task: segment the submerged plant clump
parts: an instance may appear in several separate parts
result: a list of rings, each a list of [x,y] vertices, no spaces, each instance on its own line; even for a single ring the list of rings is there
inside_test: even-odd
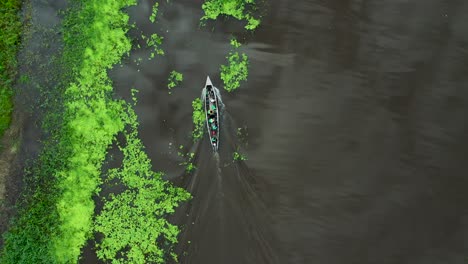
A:
[[[193,125],[192,137],[194,141],[196,141],[202,138],[203,134],[204,123],[206,119],[205,114],[203,110],[203,106],[202,102],[200,98],[196,98],[192,103],[193,111],[192,117]]]
[[[180,145],[179,148],[178,156],[184,158],[185,160],[179,164],[185,166],[185,169],[187,173],[190,173],[196,169],[196,167],[193,163],[195,153],[191,152],[189,152],[185,154],[181,152],[183,149],[183,145]]]
[[[247,126],[243,126],[245,127],[240,128],[242,127],[237,128],[237,130],[236,134],[239,140],[244,146],[248,147],[248,141],[247,139],[249,134],[248,133]]]
[[[170,90],[178,85],[183,81],[183,77],[182,73],[180,73],[176,71],[172,70],[168,79],[168,85],[169,93],[171,93]]]
[[[126,139],[126,146],[120,148],[124,155],[122,167],[117,169],[111,169],[108,174],[108,181],[117,179],[126,189],[123,193],[111,194],[107,200],[101,213],[96,219],[96,231],[103,234],[104,238],[97,244],[97,255],[99,259],[110,261],[114,263],[162,263],[169,258],[175,259],[176,255],[172,250],[172,245],[177,244],[178,227],[169,223],[164,217],[168,214],[173,212],[180,202],[185,201],[190,198],[190,194],[181,188],[174,187],[162,179],[163,173],[152,171],[151,162],[143,150],[143,145],[138,137],[138,125],[136,115],[129,105],[123,117],[124,122],[128,125],[128,129],[124,132]],[[167,243],[164,247],[156,241],[163,237]]]
[[[21,24],[19,14],[21,4],[21,0],[4,0],[0,2],[0,8],[2,15],[0,21],[0,103],[0,139],[4,132],[8,127],[11,121],[11,116],[13,108],[12,98],[13,92],[12,87],[17,71],[16,66],[16,55],[20,39]]]
[[[247,55],[244,53],[240,54],[236,51],[231,51],[226,58],[229,64],[220,66],[221,75],[221,79],[223,80],[224,85],[224,89],[229,92],[233,91],[240,87],[240,81],[246,81],[248,76],[248,69],[249,61]],[[242,45],[234,39],[231,42],[231,46],[235,49],[239,48]]]
[[[208,0],[202,5],[205,15],[200,19],[203,21],[210,19],[215,20],[218,16],[222,15],[229,16],[233,17],[239,20],[244,20],[248,22],[245,28],[249,30],[253,30],[258,27],[260,23],[260,19],[254,17],[253,13],[256,9],[255,0]]]
[[[247,156],[246,155],[241,153],[237,151],[233,152],[233,160],[236,161],[243,161],[247,160]]]

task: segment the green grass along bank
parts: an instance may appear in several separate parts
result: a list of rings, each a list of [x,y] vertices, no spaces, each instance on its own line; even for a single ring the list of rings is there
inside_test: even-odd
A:
[[[13,85],[15,81],[17,70],[17,62],[16,57],[20,40],[21,26],[20,16],[21,0],[2,0],[0,3],[0,11],[1,15],[0,20],[0,96],[0,139],[11,122],[11,118],[13,107],[12,97],[13,95]]]

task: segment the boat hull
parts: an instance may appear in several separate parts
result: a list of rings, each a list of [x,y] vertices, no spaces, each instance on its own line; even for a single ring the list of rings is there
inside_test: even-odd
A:
[[[218,151],[220,143],[219,137],[220,133],[220,114],[218,93],[216,87],[214,87],[209,77],[207,77],[207,81],[203,90],[202,99],[203,99],[206,118],[206,122],[207,128],[210,144],[214,152]]]

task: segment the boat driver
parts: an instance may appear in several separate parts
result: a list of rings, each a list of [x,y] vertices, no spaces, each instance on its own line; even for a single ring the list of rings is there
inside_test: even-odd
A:
[[[218,140],[214,137],[210,139],[212,140],[211,141],[214,146],[216,145],[217,141]]]

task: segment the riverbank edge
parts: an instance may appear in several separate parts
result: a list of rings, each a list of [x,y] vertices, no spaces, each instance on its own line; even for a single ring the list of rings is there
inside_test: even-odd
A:
[[[15,213],[14,203],[19,196],[21,186],[15,177],[21,169],[20,151],[23,136],[23,132],[25,113],[18,110],[14,103],[16,92],[19,72],[18,57],[22,46],[24,35],[27,30],[30,23],[30,15],[28,7],[28,0],[8,0],[0,3],[0,10],[4,11],[0,24],[3,24],[4,28],[0,33],[0,45],[1,49],[0,74],[0,216],[0,234],[4,233],[8,227],[8,223]],[[3,246],[3,239],[0,238],[0,250]]]

